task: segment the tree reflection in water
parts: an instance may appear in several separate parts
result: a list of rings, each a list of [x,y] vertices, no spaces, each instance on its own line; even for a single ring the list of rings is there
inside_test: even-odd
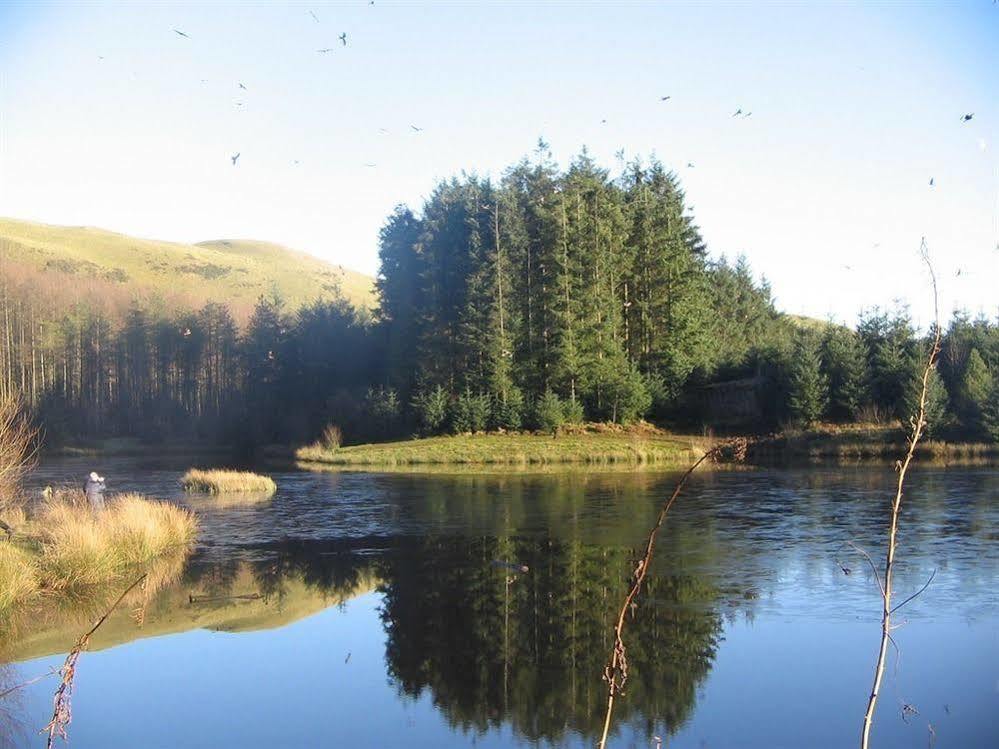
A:
[[[634,564],[627,550],[588,544],[540,539],[483,537],[475,539],[431,538],[395,550],[384,558],[382,572],[388,667],[401,692],[414,698],[428,691],[451,725],[479,732],[507,721],[528,740],[557,740],[571,732],[589,738],[600,735],[606,696],[602,674],[620,594]],[[643,720],[649,734],[662,728],[673,734],[692,713],[698,687],[709,672],[722,631],[721,616],[713,609],[720,592],[706,579],[668,575],[649,578],[645,603],[634,609],[629,649],[630,678],[617,722]],[[525,575],[495,564],[494,560],[522,563],[530,568]]]

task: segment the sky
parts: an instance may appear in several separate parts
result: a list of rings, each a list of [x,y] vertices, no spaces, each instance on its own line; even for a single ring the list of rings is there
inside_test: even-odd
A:
[[[616,175],[622,148],[626,159],[655,155],[678,174],[712,257],[745,255],[756,273],[770,281],[778,309],[851,323],[862,309],[905,302],[920,326],[932,321],[932,293],[918,250],[924,236],[937,272],[942,316],[959,307],[994,318],[999,310],[999,6],[990,0],[937,3],[695,3],[367,3],[23,3],[0,0],[0,216],[59,224],[96,226],[138,236],[186,242],[220,238],[253,238],[278,242],[367,273],[377,273],[377,233],[395,204],[418,208],[438,180],[467,171],[497,179],[544,137],[563,166],[584,148]]]

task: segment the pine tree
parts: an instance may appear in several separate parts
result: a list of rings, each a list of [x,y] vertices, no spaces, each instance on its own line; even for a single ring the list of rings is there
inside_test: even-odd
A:
[[[830,328],[823,339],[821,353],[822,367],[829,380],[829,411],[832,418],[843,421],[855,420],[867,399],[866,386],[868,380],[867,363],[862,345],[857,335],[851,330],[837,326]]]
[[[988,396],[983,404],[982,413],[982,423],[986,434],[990,437],[993,442],[999,443],[999,377],[994,377]]]
[[[983,431],[982,408],[990,394],[993,382],[992,376],[977,349],[973,348],[968,356],[956,393],[956,410],[965,427],[976,432]]]
[[[822,371],[819,348],[812,336],[803,334],[796,341],[792,357],[789,363],[788,384],[788,414],[793,423],[803,426],[809,426],[820,418],[824,412],[828,402],[828,380]]]

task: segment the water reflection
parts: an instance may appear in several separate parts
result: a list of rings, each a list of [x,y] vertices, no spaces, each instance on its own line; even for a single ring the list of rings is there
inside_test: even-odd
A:
[[[203,526],[197,552],[186,568],[168,570],[128,601],[97,633],[86,663],[74,728],[76,746],[128,745],[115,731],[145,731],[151,721],[163,735],[162,745],[308,746],[310,716],[328,713],[347,744],[448,746],[593,745],[607,694],[601,676],[610,645],[612,621],[643,538],[673,477],[661,474],[455,475],[278,474],[278,491],[269,502],[228,508],[180,493],[175,484],[183,466],[139,469],[122,463],[111,475],[136,476],[133,488],[193,506]],[[831,746],[852,741],[877,636],[878,593],[869,570],[847,541],[875,551],[882,542],[892,471],[869,467],[698,474],[663,528],[651,577],[628,626],[629,684],[615,712],[616,746],[649,746],[649,736],[676,733],[672,746]],[[905,609],[910,624],[895,634],[906,658],[889,694],[917,706],[951,746],[996,745],[986,717],[994,703],[999,571],[999,475],[985,470],[917,470],[906,499],[898,591],[913,592],[936,570],[931,589]],[[0,660],[35,660],[9,681],[32,677],[57,663],[105,600],[97,597],[33,614],[29,626],[0,634]],[[5,729],[19,713],[33,733],[51,708],[51,689],[42,683],[20,707],[3,699]],[[904,723],[887,708],[878,729],[880,746],[925,744],[925,724]],[[133,673],[157,674],[155,712],[133,702]],[[237,703],[242,727],[219,727],[216,714]],[[102,708],[108,703],[121,710],[113,725]],[[86,705],[87,690],[104,688],[96,704]],[[199,663],[181,672],[172,665],[188,658]],[[778,724],[785,740],[774,743],[772,728]],[[964,716],[950,721],[945,702]],[[143,638],[130,648],[108,648]]]
[[[610,634],[623,583],[635,563],[626,550],[591,544],[534,539],[485,537],[473,540],[429,539],[385,558],[383,619],[386,629],[388,670],[401,692],[415,698],[427,691],[452,726],[482,731],[508,721],[521,736],[531,740],[559,741],[567,732],[593,739],[601,729],[606,696],[601,677],[610,645]],[[619,720],[639,717],[650,725],[664,723],[672,733],[692,712],[697,688],[710,669],[721,632],[721,617],[713,608],[720,590],[705,578],[670,575],[649,579],[646,594],[653,603],[636,607],[629,625],[629,681]],[[530,572],[519,573],[493,560],[526,565]]]

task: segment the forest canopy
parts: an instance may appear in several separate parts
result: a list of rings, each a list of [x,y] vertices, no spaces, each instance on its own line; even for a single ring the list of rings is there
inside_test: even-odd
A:
[[[534,153],[508,168],[497,181],[469,173],[438,183],[418,210],[400,204],[387,218],[379,237],[378,307],[373,314],[349,304],[335,289],[299,309],[290,309],[276,293],[262,297],[243,327],[223,300],[184,310],[152,300],[113,300],[50,284],[45,274],[3,275],[0,390],[19,393],[31,405],[52,441],[123,435],[148,439],[189,438],[250,445],[315,439],[333,422],[351,442],[433,433],[528,429],[557,430],[564,422],[649,420],[690,429],[714,425],[753,430],[820,421],[906,421],[926,343],[903,308],[865,310],[856,329],[825,323],[807,324],[777,311],[767,281],[756,278],[745,258],[710,257],[677,175],[655,159],[633,160],[614,177],[583,151],[565,169],[556,165],[546,144],[540,142]],[[999,326],[958,313],[948,324],[941,363],[931,380],[930,406],[936,430],[955,429],[973,438],[999,436]]]

